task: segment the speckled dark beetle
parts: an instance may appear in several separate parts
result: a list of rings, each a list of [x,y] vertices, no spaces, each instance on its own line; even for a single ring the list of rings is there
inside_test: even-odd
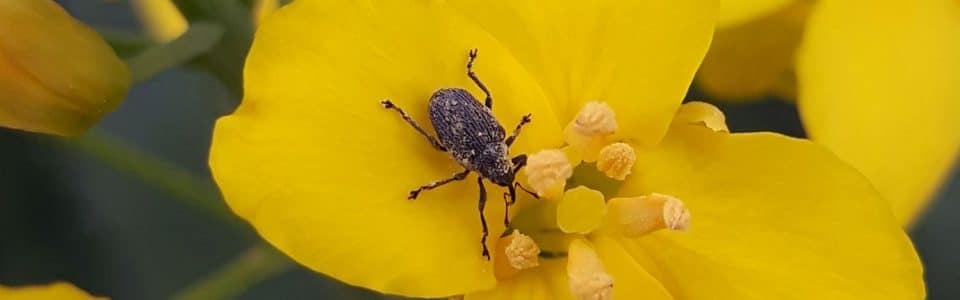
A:
[[[477,180],[480,192],[479,209],[483,232],[481,242],[483,247],[482,254],[489,260],[489,252],[485,244],[488,233],[484,212],[486,193],[483,183],[484,178],[509,190],[504,196],[507,208],[516,201],[516,187],[526,191],[535,197],[537,195],[522,187],[515,179],[515,175],[526,163],[526,155],[522,154],[512,158],[508,157],[509,146],[514,142],[523,126],[531,121],[530,114],[525,115],[510,137],[505,137],[505,130],[492,114],[492,97],[489,91],[472,70],[473,64],[477,56],[477,49],[469,51],[467,75],[486,95],[484,106],[467,91],[461,88],[442,88],[433,93],[429,101],[429,115],[438,138],[434,138],[415,122],[401,109],[388,100],[380,101],[385,108],[397,111],[403,119],[428,140],[437,150],[447,152],[465,169],[451,177],[422,186],[410,192],[407,199],[414,200],[422,190],[430,190],[451,182],[465,179],[471,171],[479,174]],[[509,226],[508,214],[505,214],[504,224]]]

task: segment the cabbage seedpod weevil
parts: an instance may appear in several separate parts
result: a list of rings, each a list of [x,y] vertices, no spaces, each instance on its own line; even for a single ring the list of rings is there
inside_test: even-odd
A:
[[[474,49],[469,51],[467,67],[467,76],[484,92],[486,97],[483,105],[464,88],[442,88],[434,92],[429,100],[428,111],[437,138],[433,137],[400,108],[387,99],[380,101],[383,107],[398,112],[404,120],[431,143],[435,149],[447,153],[465,169],[451,177],[430,183],[419,187],[408,194],[408,199],[413,200],[423,191],[433,189],[452,182],[464,180],[471,171],[479,174],[477,180],[479,187],[479,212],[483,231],[481,239],[482,255],[489,260],[490,256],[486,244],[486,239],[489,233],[484,215],[486,191],[482,180],[486,179],[508,189],[508,193],[503,195],[507,210],[516,200],[516,187],[538,198],[536,194],[526,189],[515,181],[516,173],[526,165],[526,154],[520,154],[510,159],[508,149],[516,139],[524,125],[531,122],[530,114],[525,115],[509,137],[505,136],[505,130],[492,113],[492,97],[490,92],[473,71],[473,65],[479,51]],[[509,226],[508,213],[505,213],[504,224]]]

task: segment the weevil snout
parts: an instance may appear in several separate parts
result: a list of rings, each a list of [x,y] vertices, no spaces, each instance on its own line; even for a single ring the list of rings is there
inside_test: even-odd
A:
[[[514,163],[504,155],[508,152],[506,144],[489,144],[486,149],[480,153],[475,162],[480,168],[475,169],[484,177],[497,185],[506,187],[512,185],[515,177],[513,169]]]
[[[508,169],[504,172],[497,172],[497,174],[493,174],[487,178],[490,180],[490,181],[500,186],[506,187],[510,186],[514,183],[515,179],[515,174],[510,170]]]

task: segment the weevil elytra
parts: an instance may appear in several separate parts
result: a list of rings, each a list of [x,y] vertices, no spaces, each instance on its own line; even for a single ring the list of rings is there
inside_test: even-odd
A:
[[[478,51],[474,49],[468,52],[467,75],[486,95],[483,105],[464,88],[442,88],[433,93],[429,101],[428,110],[437,138],[435,138],[421,127],[400,108],[388,100],[380,101],[384,108],[395,110],[409,124],[432,144],[434,148],[447,153],[465,169],[451,177],[424,185],[410,192],[407,199],[414,200],[422,191],[433,189],[448,183],[465,179],[470,172],[479,173],[477,180],[479,187],[479,210],[483,233],[481,239],[482,255],[489,260],[490,256],[485,242],[489,233],[484,215],[486,192],[483,182],[484,178],[509,190],[504,196],[507,209],[516,201],[516,189],[520,188],[537,198],[537,195],[527,190],[515,180],[516,173],[526,164],[526,155],[520,154],[510,159],[508,150],[519,134],[523,126],[531,122],[530,114],[525,115],[510,136],[506,137],[504,127],[497,121],[492,112],[492,97],[490,92],[473,71],[473,64],[477,57]],[[508,213],[505,213],[504,224],[509,226]]]

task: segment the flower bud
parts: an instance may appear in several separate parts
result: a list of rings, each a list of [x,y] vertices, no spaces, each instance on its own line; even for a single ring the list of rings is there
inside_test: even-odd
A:
[[[51,0],[32,0],[28,1],[0,1],[0,125],[23,130],[61,135],[78,135],[90,127],[104,115],[118,106],[130,85],[131,77],[128,68],[97,33],[71,17],[66,11]]]
[[[155,41],[161,43],[165,43],[173,40],[182,35],[188,29],[188,23],[186,19],[180,12],[176,5],[170,0],[132,0],[131,5],[150,37]]]

